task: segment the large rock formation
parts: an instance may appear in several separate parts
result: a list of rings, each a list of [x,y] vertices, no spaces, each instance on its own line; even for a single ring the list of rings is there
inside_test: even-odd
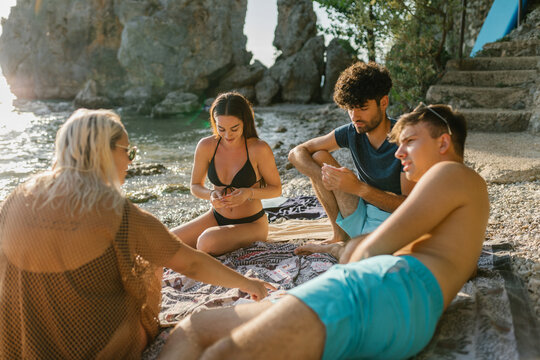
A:
[[[250,63],[251,55],[246,49],[246,37],[243,32],[248,0],[62,0],[50,1],[18,0],[9,17],[3,24],[3,32],[0,38],[0,64],[7,80],[16,96],[23,99],[74,99],[76,106],[95,107],[121,105],[139,112],[159,116],[173,115],[177,111],[196,108],[195,95],[201,107],[205,99],[223,91],[236,90],[263,104],[279,101],[306,103],[321,100],[321,78],[324,71],[324,42],[322,36],[317,36],[316,19],[311,0],[278,0],[278,24],[275,31],[274,44],[281,53],[273,67],[268,69],[258,61]],[[176,106],[176,100],[185,98],[185,106]]]
[[[93,78],[102,94],[112,99],[117,97],[116,89],[123,81],[124,70],[119,66],[116,55],[120,42],[122,27],[114,13],[113,1],[85,1],[63,0],[49,1],[19,0],[11,12],[9,19],[4,22],[2,35],[0,39],[0,64],[12,91],[17,97],[31,99],[73,99],[89,78]]]
[[[131,6],[132,0],[122,0],[117,7],[120,19],[124,20],[124,29],[118,55],[119,61],[126,70],[131,86],[150,88],[152,94],[158,98],[162,98],[171,91],[185,91],[200,94],[213,85],[218,83],[221,77],[236,66],[247,66],[252,56],[246,50],[246,38],[243,31],[248,0],[206,0],[202,1],[180,0],[146,1],[155,5],[147,8],[140,6],[134,10]]]
[[[321,97],[322,101],[327,102],[332,102],[333,100],[334,87],[341,72],[351,65],[357,60],[356,56],[352,54],[352,52],[347,50],[342,44],[342,40],[334,39],[328,44],[326,51],[326,59],[324,83],[322,90]]]
[[[190,92],[198,95],[219,85],[221,78],[235,69],[249,67],[251,55],[246,49],[246,38],[243,31],[248,0],[96,0],[90,1],[70,0],[42,1],[37,3],[33,0],[19,0],[4,24],[0,44],[0,64],[8,82],[17,97],[31,99],[76,99],[79,106],[110,102],[118,104],[132,103],[147,109],[164,100],[169,93]],[[264,71],[261,63],[250,66],[251,77],[245,79],[241,86],[254,86]]]
[[[287,102],[305,103],[319,100],[321,79],[324,69],[324,40],[322,36],[317,36],[316,23],[317,18],[313,10],[313,3],[309,0],[278,0],[278,22],[275,32],[274,44],[281,53],[276,62],[265,74],[263,78],[256,86],[256,96],[259,103],[265,105],[270,103],[277,98]]]

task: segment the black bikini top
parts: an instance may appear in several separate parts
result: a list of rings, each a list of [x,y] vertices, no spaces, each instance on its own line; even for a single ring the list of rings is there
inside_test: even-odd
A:
[[[216,170],[214,161],[215,157],[221,138],[218,141],[214,154],[210,162],[207,175],[210,182],[216,186],[225,186],[224,193],[229,189],[238,188],[247,188],[251,187],[258,182],[260,182],[264,179],[257,180],[255,172],[249,158],[247,143],[247,139],[245,139],[245,143],[246,149],[247,159],[245,163],[241,169],[236,173],[229,185],[223,184],[220,180]]]

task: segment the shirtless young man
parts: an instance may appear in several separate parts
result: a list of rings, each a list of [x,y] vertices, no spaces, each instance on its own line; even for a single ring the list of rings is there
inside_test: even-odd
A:
[[[341,74],[335,86],[334,97],[336,104],[347,111],[351,122],[338,128],[323,136],[311,139],[295,147],[289,154],[289,161],[303,174],[310,178],[315,192],[330,219],[334,236],[325,243],[340,242],[374,230],[378,226],[399,206],[413,187],[414,183],[406,179],[398,159],[394,157],[397,146],[388,141],[387,136],[395,122],[385,114],[389,103],[388,95],[392,85],[390,74],[386,68],[373,62],[367,63],[359,62],[352,65]],[[330,153],[339,148],[348,148],[351,153],[358,175],[339,164]]]
[[[444,105],[422,106],[403,116],[392,130],[391,137],[399,146],[396,153],[408,178],[418,183],[402,205],[380,226],[352,249],[347,264],[333,266],[326,273],[293,289],[282,299],[274,303],[268,301],[200,312],[182,321],[171,335],[162,353],[162,358],[201,359],[334,359],[363,357],[397,359],[410,357],[422,350],[430,341],[440,316],[475,269],[481,250],[489,213],[489,201],[485,182],[477,173],[463,164],[463,150],[466,134],[465,119]]]

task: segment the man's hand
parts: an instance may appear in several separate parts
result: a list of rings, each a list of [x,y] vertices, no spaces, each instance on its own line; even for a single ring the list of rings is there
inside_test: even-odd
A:
[[[337,190],[351,194],[357,195],[358,189],[363,184],[350,169],[343,167],[337,168],[328,164],[324,164],[321,169],[322,175],[322,180],[325,188],[332,191]]]

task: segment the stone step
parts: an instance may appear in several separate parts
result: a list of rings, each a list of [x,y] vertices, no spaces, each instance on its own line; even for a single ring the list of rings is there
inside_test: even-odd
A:
[[[540,68],[540,56],[525,56],[523,57],[486,57],[466,58],[461,60],[457,59],[449,60],[446,65],[446,70],[450,71],[453,70],[474,71],[491,70],[536,70]]]
[[[529,124],[529,120],[531,116],[531,112],[526,110],[511,110],[498,108],[492,109],[471,109],[457,108],[458,111],[464,115],[467,121],[468,130],[474,131],[493,132],[515,132],[526,131]]]
[[[449,104],[457,108],[502,108],[516,110],[522,110],[526,108],[527,102],[531,99],[527,89],[516,87],[507,87],[503,88],[489,87],[472,87],[449,85],[433,85],[428,90],[426,98],[430,103],[438,103]]]
[[[537,70],[497,70],[495,71],[447,71],[439,83],[441,85],[455,85],[470,86],[493,87],[500,87],[518,85],[530,82],[534,82],[537,76]]]
[[[527,40],[520,40],[506,41],[494,42],[486,44],[483,47],[476,55],[478,57],[512,57],[535,56],[540,56],[540,39],[529,39]]]

